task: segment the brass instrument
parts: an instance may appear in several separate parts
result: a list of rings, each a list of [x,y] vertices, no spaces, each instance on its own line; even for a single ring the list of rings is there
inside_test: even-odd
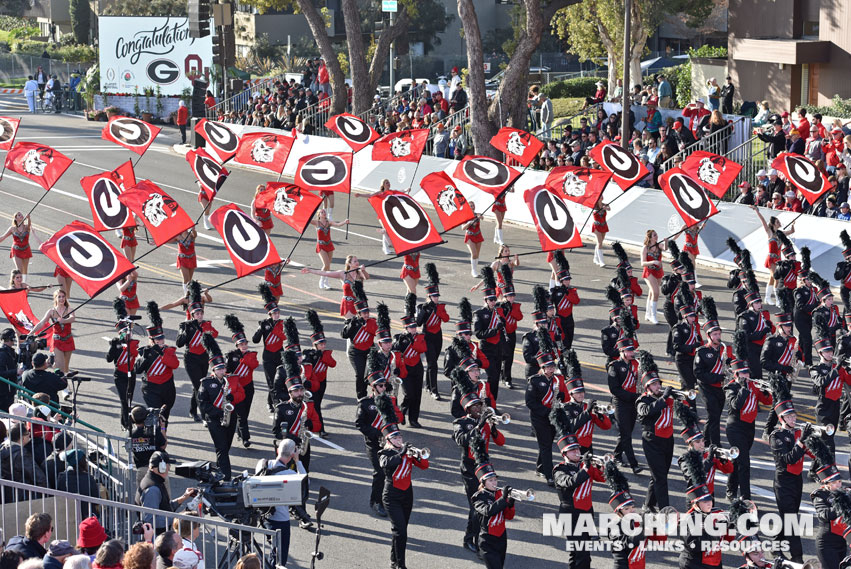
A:
[[[835,432],[835,426],[831,424],[828,424],[824,426],[816,425],[811,424],[813,431],[817,433],[820,436],[832,436]]]
[[[697,391],[693,389],[686,391],[674,389],[671,392],[675,397],[682,400],[687,399],[692,401],[697,398]]]
[[[299,437],[299,455],[304,456],[309,448],[310,433],[306,426],[306,421],[302,421],[300,426],[298,435]]]
[[[762,391],[766,391],[770,393],[771,391],[771,386],[769,381],[758,379],[750,379],[750,381],[754,383],[757,388]]]
[[[821,569],[821,563],[816,559],[807,559],[803,564],[793,562],[781,557],[775,557],[774,561],[766,564],[766,567],[772,569]]]
[[[512,487],[508,497],[513,499],[517,501],[535,501],[535,494],[532,489],[520,490]],[[504,493],[504,488],[500,488],[500,490]]]
[[[604,468],[607,463],[616,459],[613,453],[608,453],[600,458],[600,456],[592,455],[589,457],[592,464],[593,464],[599,468]]]
[[[494,409],[488,406],[484,409],[483,414],[486,415],[486,420],[492,423],[500,423],[504,425],[510,423],[511,419],[510,415],[507,412],[501,415],[497,415]]]
[[[602,415],[613,415],[615,411],[614,405],[606,403],[595,402],[595,404],[592,409],[596,413]]]
[[[426,447],[422,448],[422,449],[414,447],[408,447],[407,452],[408,456],[420,460],[428,460],[430,456],[430,449]]]
[[[394,387],[394,390],[398,396],[401,392],[403,382],[399,377],[395,375],[391,375],[390,380]]]
[[[221,419],[221,426],[225,428],[229,428],[235,408],[232,402],[226,401],[223,405],[223,415]],[[231,394],[231,390],[228,382],[226,378],[223,378],[223,385],[222,389],[225,399]]]
[[[308,403],[312,401],[312,399],[313,395],[311,391],[307,390],[305,390],[303,398],[303,403]]]
[[[740,452],[737,447],[733,446],[732,448],[726,449],[720,448],[716,449],[716,453],[717,453],[719,457],[725,460],[735,460],[739,456]]]

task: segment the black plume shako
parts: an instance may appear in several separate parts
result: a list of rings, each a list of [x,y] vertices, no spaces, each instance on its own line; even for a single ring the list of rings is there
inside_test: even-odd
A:
[[[538,328],[536,334],[539,345],[539,353],[550,353],[554,359],[558,356],[556,349],[549,332],[546,329]]]
[[[645,350],[639,350],[637,356],[639,364],[639,375],[642,376],[647,373],[658,376],[658,367],[653,358],[652,354]]]
[[[678,302],[681,306],[685,306],[694,307],[694,297],[692,293],[689,288],[685,286],[681,286],[677,296]]]
[[[671,256],[672,260],[680,261],[681,257],[681,252],[678,245],[674,239],[668,239],[667,242],[667,250]]]
[[[699,417],[695,407],[688,405],[684,401],[677,399],[674,404],[674,411],[677,417],[683,426],[684,429],[691,429],[698,426]]]
[[[483,266],[480,272],[481,277],[484,283],[484,289],[490,289],[495,290],[497,286],[493,269],[489,266]]]
[[[538,285],[533,288],[533,295],[535,310],[539,312],[546,313],[548,308],[549,300],[549,295],[547,291],[544,287]]]
[[[578,357],[574,349],[570,349],[566,351],[565,357],[567,364],[567,372],[570,378],[582,378],[582,371],[580,363]]]
[[[778,239],[780,243],[781,250],[784,250],[791,247],[794,253],[794,248],[791,242],[786,234],[782,230],[778,230],[774,233]]]
[[[283,328],[284,326],[284,332],[287,340],[287,344],[291,346],[300,346],[300,339],[299,334],[296,323],[293,317],[289,315],[284,321]]]
[[[832,510],[841,520],[845,525],[851,525],[851,495],[844,489],[840,489],[831,491],[831,496],[833,497]]]
[[[551,409],[548,416],[550,422],[555,430],[555,440],[559,440],[569,434],[573,434],[571,430],[571,422],[562,404],[554,404]]]
[[[748,361],[748,337],[747,332],[743,329],[739,328],[733,333],[732,352],[735,359],[746,362]]]
[[[204,332],[202,339],[205,349],[210,359],[222,356],[221,350],[216,340],[210,332]]]
[[[465,341],[458,337],[454,337],[449,347],[449,349],[453,351],[457,357],[459,362],[464,360],[466,358],[472,358],[472,351],[469,343]]]
[[[842,230],[840,233],[840,239],[842,243],[844,250],[851,250],[851,237],[847,231],[848,230]]]
[[[605,463],[605,478],[613,494],[618,494],[624,492],[630,492],[628,480],[620,471],[615,460],[610,460]]]
[[[116,297],[113,301],[113,308],[116,315],[116,320],[119,321],[126,319],[128,315],[125,301],[119,297]]]
[[[738,520],[743,516],[751,513],[750,507],[747,501],[739,497],[737,497],[732,500],[728,509],[728,518],[730,521],[729,527],[737,527]]]
[[[811,269],[811,251],[809,247],[805,246],[801,248],[801,271],[804,275],[808,274]]]
[[[322,323],[317,312],[312,309],[308,309],[306,313],[306,318],[314,333],[315,334],[324,334],[324,328]]]
[[[776,280],[780,281],[784,281],[789,272],[794,268],[794,262],[790,260],[781,260],[776,262],[774,271],[773,276]]]
[[[716,307],[714,299],[710,296],[704,296],[701,301],[701,308],[704,316],[707,320],[718,321],[717,307]]]
[[[359,301],[367,302],[368,300],[364,288],[363,281],[357,280],[352,281],[352,288],[355,299]]]
[[[385,303],[379,302],[377,306],[377,315],[376,322],[377,320],[378,329],[390,330],[391,324],[389,314],[389,309]]]
[[[835,458],[833,453],[821,435],[814,430],[803,442],[812,455],[816,464],[814,470],[819,470],[835,463]]]
[[[617,323],[621,333],[624,336],[634,340],[635,336],[635,330],[632,315],[630,310],[622,310],[618,316]]]
[[[283,363],[284,370],[286,374],[286,378],[301,377],[301,367],[298,361],[298,354],[293,351],[284,352]]]
[[[189,298],[191,303],[196,303],[200,304],[203,303],[203,299],[201,285],[197,280],[191,280],[187,286],[187,297]]]
[[[465,322],[472,323],[473,317],[473,312],[471,303],[467,297],[462,297],[459,303],[459,309],[460,317],[461,321]]]
[[[157,327],[162,327],[163,321],[161,317],[158,305],[155,301],[149,301],[146,307],[149,318],[152,326]]]
[[[507,288],[513,288],[513,272],[510,263],[506,263],[501,265],[499,269],[502,277],[503,281]]]
[[[683,267],[685,272],[690,273],[694,273],[694,265],[688,253],[682,252],[679,256],[679,260]]]
[[[618,290],[612,285],[608,285],[606,288],[606,296],[610,304],[614,307],[619,309],[623,307],[623,301],[621,296]]]
[[[407,293],[405,299],[405,316],[409,318],[415,318],[417,305],[417,298],[416,294],[412,293]]]
[[[383,376],[384,369],[382,363],[379,359],[379,352],[377,348],[373,347],[368,350],[365,371],[365,376],[369,377],[376,372],[381,372]]]
[[[435,286],[440,284],[439,274],[437,269],[435,263],[429,262],[424,265],[427,281],[428,286]]]
[[[271,304],[277,302],[269,284],[265,282],[258,285],[258,291],[259,291],[264,304],[265,305]]]
[[[629,277],[626,268],[621,267],[616,270],[616,275],[615,279],[617,283],[619,289],[624,290],[631,291],[631,280]]]
[[[742,249],[735,238],[731,236],[729,236],[726,241],[728,247],[734,255],[734,259],[735,257],[741,258],[742,253]]]
[[[775,405],[784,401],[792,401],[791,389],[788,381],[784,375],[776,372],[771,372],[768,380],[772,391],[773,399]]]
[[[490,463],[489,455],[487,451],[487,446],[483,437],[478,429],[472,429],[469,441],[470,450],[476,463],[476,468],[484,464]]]
[[[813,328],[816,333],[816,337],[818,340],[829,339],[831,338],[829,322],[830,316],[828,311],[820,310],[813,313]]]
[[[232,334],[244,334],[244,327],[238,318],[235,314],[231,313],[226,315],[224,319],[225,326],[229,329]]]
[[[458,366],[451,371],[450,378],[458,393],[459,399],[469,394],[477,393],[476,385],[474,384],[467,371]]]
[[[612,244],[612,249],[615,254],[618,258],[620,263],[629,264],[629,260],[627,255],[623,247],[620,242],[616,242]]]
[[[384,424],[398,424],[398,418],[391,397],[385,392],[374,397],[376,408],[380,414]]]
[[[558,267],[559,271],[563,271],[570,272],[570,265],[563,252],[557,249],[554,254],[554,259]]]
[[[829,287],[829,283],[815,271],[811,271],[810,276],[811,282],[820,290]]]
[[[706,483],[706,474],[704,466],[703,455],[700,451],[690,449],[683,454],[679,460],[679,464],[686,482],[687,487],[695,487]]]
[[[745,286],[748,292],[753,293],[759,293],[759,285],[757,281],[754,272],[751,270],[746,271]]]

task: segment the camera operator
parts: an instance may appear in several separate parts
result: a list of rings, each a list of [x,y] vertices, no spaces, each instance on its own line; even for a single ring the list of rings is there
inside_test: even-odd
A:
[[[0,346],[0,376],[12,382],[17,382],[22,372],[17,368],[18,358],[14,346],[16,338],[16,333],[14,329],[10,328],[6,328],[0,334],[0,342],[2,342],[2,346]],[[14,402],[14,398],[16,391],[14,387],[4,382],[0,382],[0,409],[4,412],[8,412],[9,406]]]
[[[169,463],[171,459],[166,451],[156,451],[150,456],[148,473],[141,479],[138,487],[135,501],[137,505],[166,512],[173,512],[187,500],[197,494],[197,488],[187,488],[183,495],[171,501],[166,484],[170,469]],[[155,516],[151,514],[145,514],[142,521],[153,526],[158,536],[169,528],[169,519],[165,516]]]
[[[160,418],[160,409],[149,409],[137,404],[130,412],[130,418],[133,424],[130,430],[131,445],[134,462],[137,469],[145,468],[149,465],[151,457],[155,451],[164,451],[168,441],[162,430]]]
[[[46,339],[42,337],[37,337],[26,335],[20,335],[18,339],[18,349],[17,353],[18,363],[21,364],[21,371],[32,369],[33,365],[32,361],[34,356],[39,349],[45,349],[47,345]]]
[[[48,356],[40,351],[32,357],[32,362],[33,368],[23,372],[21,378],[23,387],[37,393],[40,392],[47,393],[50,397],[50,402],[55,408],[59,408],[59,399],[58,392],[68,387],[68,382],[61,374],[47,370],[48,364]]]
[[[270,460],[264,460],[259,461],[255,470],[255,474],[264,476],[298,474],[307,473],[299,459],[298,449],[295,441],[288,438],[281,441],[278,446],[277,458]],[[268,510],[264,515],[262,521],[264,528],[271,530],[281,530],[282,541],[281,545],[282,551],[282,564],[286,565],[290,541],[290,515],[288,506],[277,506]],[[296,470],[291,469],[291,463],[295,466]]]

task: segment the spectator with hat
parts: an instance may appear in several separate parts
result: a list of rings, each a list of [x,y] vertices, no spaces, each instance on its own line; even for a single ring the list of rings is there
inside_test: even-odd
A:
[[[35,513],[28,517],[25,524],[25,531],[24,535],[15,536],[10,539],[6,547],[6,551],[15,551],[21,554],[24,560],[34,558],[42,559],[48,553],[45,547],[51,540],[54,528],[52,519],[50,515],[46,513]],[[4,475],[3,479],[8,479]]]
[[[747,181],[742,181],[738,186],[740,193],[735,199],[735,203],[747,205],[754,205],[755,201],[754,195],[751,184]]]
[[[88,471],[88,463],[85,451],[78,449],[64,451],[64,461],[67,469],[57,477],[57,490],[97,498],[101,496],[101,486]],[[88,502],[80,501],[80,511],[83,518],[89,517],[90,508],[99,509]]]
[[[783,196],[785,198],[785,202],[782,208],[785,211],[797,212],[799,213],[803,211],[802,202],[797,198],[797,194],[792,185],[787,183],[786,190]]]
[[[68,541],[64,540],[53,540],[48,547],[47,552],[43,558],[43,569],[62,569],[64,563],[67,558],[77,553]]]
[[[704,101],[700,99],[696,99],[694,103],[689,104],[682,110],[682,116],[690,119],[689,129],[693,134],[697,138],[703,123],[710,114],[710,111],[704,107]]]
[[[847,221],[851,221],[851,209],[849,209],[849,202],[842,202],[839,207],[839,212],[837,215],[837,219]]]
[[[449,140],[449,134],[447,131],[443,122],[439,122],[436,127],[436,131],[433,140],[433,156],[441,158],[445,158],[447,152]]]
[[[201,531],[200,519],[196,520],[192,519],[175,519],[172,525],[174,531],[178,533],[181,539],[181,547],[175,552],[173,560],[174,566],[180,569],[204,569],[205,565],[203,555],[194,542],[199,538]],[[198,512],[191,512],[186,515],[194,517],[198,516]],[[277,474],[287,474],[294,473],[293,471],[282,471]],[[286,555],[283,560],[286,561]],[[267,529],[271,529],[267,525]]]
[[[588,106],[597,104],[606,100],[607,90],[604,83],[600,81],[595,82],[596,90],[594,96],[585,98],[585,103],[582,108],[584,111]]]
[[[768,175],[766,169],[761,169],[756,173],[757,181],[757,186],[768,187]]]
[[[456,125],[451,132],[448,144],[448,157],[455,160],[461,160],[465,153],[465,146],[462,127],[460,125]]]
[[[773,195],[773,193],[779,193],[782,195],[785,191],[785,182],[780,178],[777,169],[772,168],[767,171],[769,182],[767,190]]]
[[[103,544],[107,541],[108,537],[105,530],[96,516],[93,515],[84,519],[78,527],[77,548],[83,553],[89,555],[92,561],[95,561],[96,555]]]
[[[145,476],[141,479],[137,490],[135,503],[140,506],[165,512],[173,512],[187,500],[197,494],[197,489],[190,487],[179,497],[173,500],[170,499],[167,484],[167,480],[171,469],[170,465],[171,459],[166,451],[157,451],[152,454],[149,463],[149,469]],[[156,534],[159,535],[168,529],[169,523],[167,516],[148,513],[143,515],[143,522],[151,524]]]
[[[677,146],[677,150],[683,150],[696,142],[696,140],[693,134],[690,130],[684,128],[684,117],[677,117],[673,122],[670,134]]]

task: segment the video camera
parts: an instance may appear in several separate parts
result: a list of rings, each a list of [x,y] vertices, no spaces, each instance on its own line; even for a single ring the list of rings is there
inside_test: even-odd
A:
[[[47,346],[47,341],[45,337],[21,336],[18,343],[18,363],[22,364],[24,369],[32,369],[32,358],[38,350],[44,350]]]
[[[155,408],[151,407],[147,408],[147,414],[144,420],[144,428],[145,436],[150,437],[155,437],[157,429],[160,429],[162,425],[162,415],[165,408],[165,404],[162,408]]]

